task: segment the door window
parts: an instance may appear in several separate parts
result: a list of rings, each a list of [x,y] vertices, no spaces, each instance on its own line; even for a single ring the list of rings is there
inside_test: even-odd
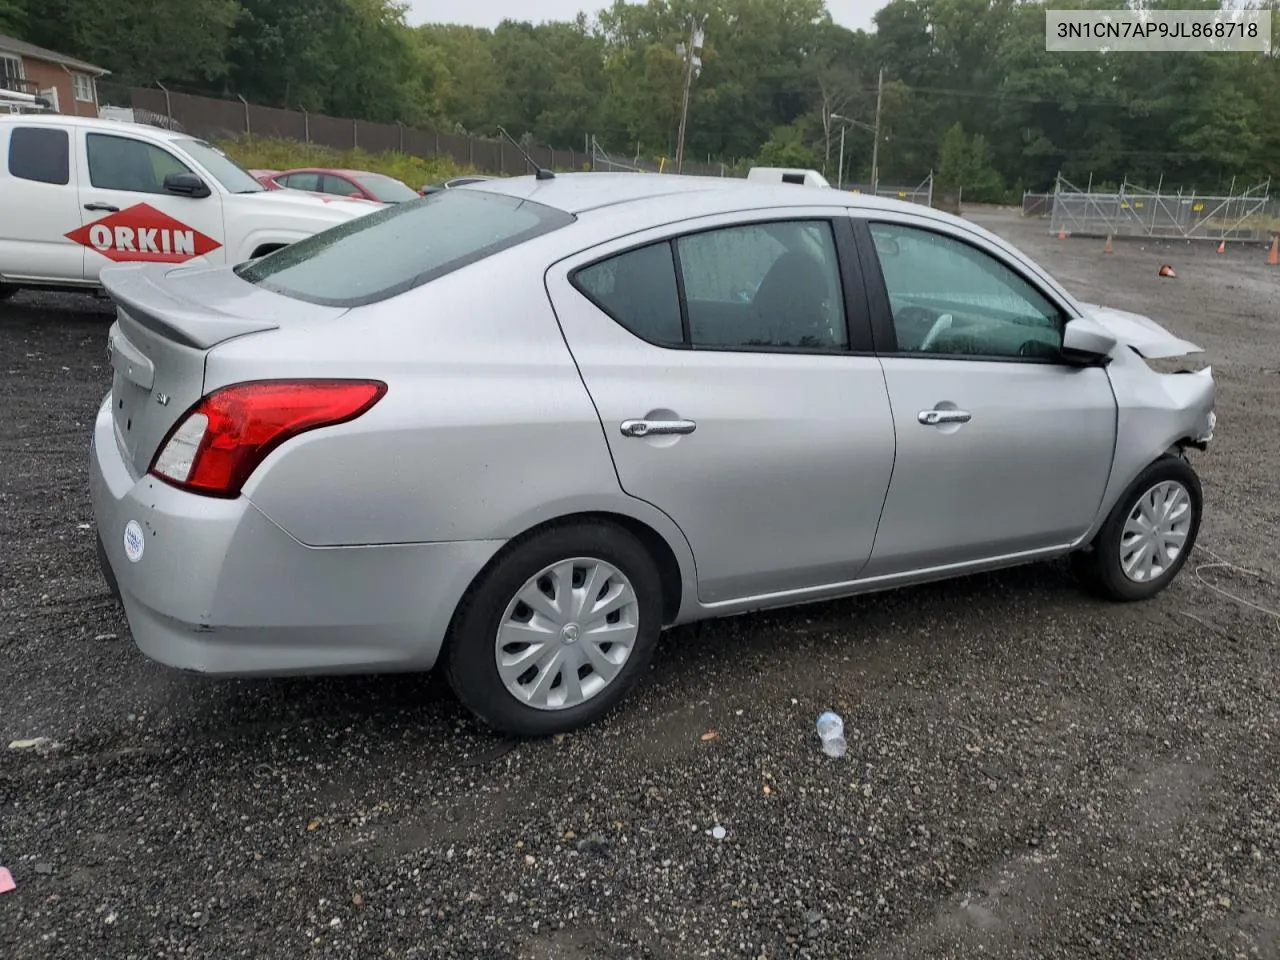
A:
[[[284,186],[293,189],[315,192],[319,192],[320,175],[316,173],[296,173],[281,177],[276,177],[277,182]]]
[[[697,233],[679,238],[677,247],[688,312],[690,340],[692,346],[832,349],[847,350],[848,342],[834,234],[828,222],[787,221],[734,227]]]
[[[164,179],[170,174],[191,172],[188,167],[167,151],[139,140],[111,135],[89,134],[86,139],[88,164],[91,183],[95,188],[155,194],[165,194]]]
[[[69,185],[70,161],[69,136],[66,130],[46,127],[14,127],[10,138],[8,164],[10,174],[16,178],[57,185]]]
[[[323,179],[322,193],[343,197],[349,197],[353,194],[362,195],[359,188],[344,178],[330,174],[326,174]]]
[[[781,221],[704,231],[625,252],[575,272],[573,284],[628,331],[659,345],[729,349],[770,349],[847,350],[848,337],[835,241],[831,225],[825,221]],[[688,326],[682,325],[682,307]]]
[[[970,356],[1003,358],[1056,359],[1062,345],[1063,316],[1053,303],[1015,272],[993,257],[961,241],[927,230],[886,223],[871,223],[870,228],[890,302],[898,352],[942,356]]]

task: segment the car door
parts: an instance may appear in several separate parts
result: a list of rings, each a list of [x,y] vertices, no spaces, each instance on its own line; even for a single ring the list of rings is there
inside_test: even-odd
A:
[[[1026,265],[976,234],[908,214],[869,215],[855,227],[868,276],[873,325],[897,432],[897,457],[873,555],[863,575],[873,577],[1032,554],[1066,546],[1087,532],[1099,508],[1110,473],[1116,437],[1117,407],[1105,368],[1069,365],[1059,357],[1068,306],[1036,279]]]
[[[86,249],[84,272],[86,279],[96,281],[102,268],[110,263],[139,261],[181,263],[200,256],[211,265],[226,262],[222,196],[219,185],[202,176],[211,192],[207,197],[182,196],[165,190],[164,181],[168,174],[196,172],[167,147],[121,132],[104,132],[97,128],[80,128],[80,191],[83,224],[73,237]]]
[[[0,154],[5,160],[0,189],[0,273],[10,278],[75,283],[83,279],[84,249],[68,236],[81,225],[73,128],[43,123],[26,125],[16,123],[0,125]]]
[[[780,595],[855,579],[870,555],[894,457],[893,426],[879,363],[873,355],[850,222],[823,207],[753,220],[745,216],[708,218],[680,230],[650,231],[604,245],[553,266],[546,279],[564,335],[600,417],[623,491],[665,511],[683,531],[695,557],[700,601],[707,605]]]

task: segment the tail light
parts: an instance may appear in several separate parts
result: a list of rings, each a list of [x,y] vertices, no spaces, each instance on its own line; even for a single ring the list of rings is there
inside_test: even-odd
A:
[[[203,398],[168,433],[148,472],[171,485],[200,494],[228,498],[236,498],[251,474],[274,449],[301,433],[354,420],[369,410],[388,390],[384,382],[367,380],[294,380],[249,382],[222,388]]]

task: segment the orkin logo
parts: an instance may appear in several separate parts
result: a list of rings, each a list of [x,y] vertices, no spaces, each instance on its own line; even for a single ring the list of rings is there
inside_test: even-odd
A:
[[[91,249],[116,262],[142,261],[180,263],[198,256],[204,256],[222,246],[219,242],[147,204],[141,203],[120,211],[68,233],[66,237]]]

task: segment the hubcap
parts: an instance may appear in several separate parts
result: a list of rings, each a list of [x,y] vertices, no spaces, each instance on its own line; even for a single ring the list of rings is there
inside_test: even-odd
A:
[[[507,690],[521,702],[538,709],[555,710],[572,708],[598,695],[618,676],[635,646],[639,623],[639,603],[631,583],[615,566],[593,558],[577,558],[550,565],[528,580],[505,609],[496,639],[495,653],[498,672]]]
[[[1125,523],[1121,537],[1120,559],[1123,572],[1131,581],[1145,583],[1157,579],[1170,569],[1182,553],[1189,535],[1193,516],[1193,507],[1189,493],[1183,485],[1174,481],[1165,481],[1151,488],[1138,500]]]

